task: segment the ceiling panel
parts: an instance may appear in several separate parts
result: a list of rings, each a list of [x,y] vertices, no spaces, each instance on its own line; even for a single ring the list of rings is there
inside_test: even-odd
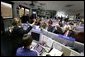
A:
[[[76,12],[80,11],[78,12],[83,11],[84,13],[84,1],[35,1],[35,5],[38,6],[40,6],[40,4],[45,4],[41,6],[43,7],[43,8],[47,10],[54,10],[58,11],[59,10],[67,12],[71,13],[69,12]],[[23,3],[28,5],[32,2],[30,1],[12,1],[18,3]],[[67,5],[73,5],[69,7],[64,7]]]

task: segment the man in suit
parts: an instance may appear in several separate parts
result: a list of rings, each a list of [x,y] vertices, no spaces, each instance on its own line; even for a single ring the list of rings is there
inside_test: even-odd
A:
[[[56,25],[55,30],[54,28],[54,33],[59,34],[63,34],[63,32],[60,26],[61,25]]]

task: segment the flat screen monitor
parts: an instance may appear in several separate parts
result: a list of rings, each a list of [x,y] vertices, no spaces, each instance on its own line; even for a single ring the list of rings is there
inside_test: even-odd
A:
[[[3,18],[13,18],[12,8],[12,4],[10,3],[2,2],[1,0],[1,14]]]
[[[34,40],[39,41],[40,35],[40,34],[33,32],[31,32],[31,35]]]

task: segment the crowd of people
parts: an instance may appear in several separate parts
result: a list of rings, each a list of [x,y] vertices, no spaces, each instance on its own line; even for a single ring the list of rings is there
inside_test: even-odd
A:
[[[13,21],[11,28],[12,29],[10,29],[4,33],[1,33],[2,37],[0,38],[7,40],[5,39],[9,39],[6,41],[6,43],[9,42],[6,47],[6,50],[8,50],[7,52],[9,53],[5,53],[4,51],[5,49],[3,49],[3,48],[4,47],[2,43],[2,47],[2,52],[1,52],[3,56],[7,55],[5,56],[9,55],[8,56],[12,55],[17,56],[38,56],[36,52],[31,50],[30,51],[30,46],[32,42],[32,37],[30,35],[25,37],[28,38],[24,40],[23,38],[25,34],[29,33],[29,32],[33,27],[35,25],[40,27],[38,28],[42,28],[45,29],[50,32],[57,34],[65,35],[66,36],[75,38],[75,31],[74,31],[76,26],[79,24],[77,24],[78,22],[77,23],[72,21],[68,22],[63,20],[58,19],[56,20],[57,24],[56,22],[55,26],[53,26],[53,22],[52,19],[48,19],[48,21],[47,22],[41,19],[42,18],[31,19],[27,16],[23,16],[20,18],[14,18]],[[23,29],[22,24],[25,24],[23,23],[28,24],[29,27],[25,30]],[[3,30],[1,29],[1,31],[5,31]],[[10,48],[11,51],[9,51]],[[32,21],[29,21],[30,20]]]

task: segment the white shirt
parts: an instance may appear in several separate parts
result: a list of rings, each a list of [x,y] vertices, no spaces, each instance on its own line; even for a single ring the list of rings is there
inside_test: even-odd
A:
[[[67,27],[68,28],[71,30],[72,29],[70,25],[66,25],[63,27],[64,31]]]

